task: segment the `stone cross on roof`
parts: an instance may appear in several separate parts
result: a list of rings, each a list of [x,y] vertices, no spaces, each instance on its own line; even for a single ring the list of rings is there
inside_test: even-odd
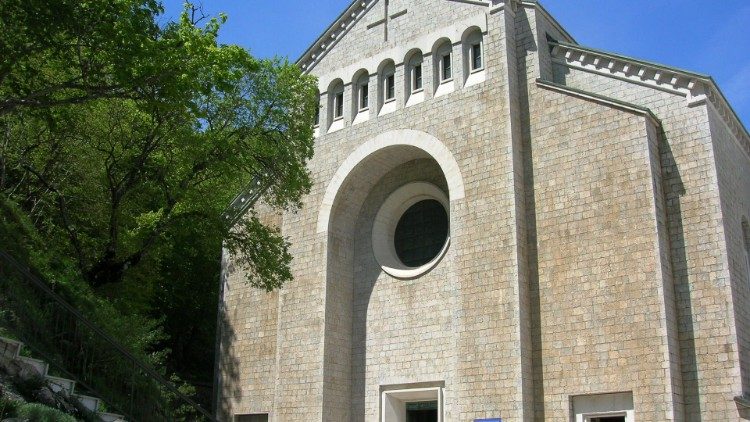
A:
[[[384,41],[389,41],[389,34],[388,29],[389,25],[392,20],[404,15],[409,11],[405,9],[401,11],[390,14],[390,0],[384,0],[384,13],[383,18],[376,21],[372,23],[367,26],[368,29],[372,29],[377,27],[383,24],[384,37]]]

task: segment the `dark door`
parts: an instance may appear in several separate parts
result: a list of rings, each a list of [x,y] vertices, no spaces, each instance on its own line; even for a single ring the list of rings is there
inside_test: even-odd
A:
[[[436,400],[431,402],[426,402],[406,403],[406,422],[438,422],[438,404]]]
[[[626,422],[625,416],[615,416],[611,417],[604,417],[592,419],[592,422]]]

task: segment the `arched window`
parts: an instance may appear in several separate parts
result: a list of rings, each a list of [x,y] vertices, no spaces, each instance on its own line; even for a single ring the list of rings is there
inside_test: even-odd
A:
[[[746,265],[746,270],[747,280],[750,285],[750,225],[747,219],[743,217],[742,224],[743,242],[744,250],[744,254]]]
[[[473,27],[464,32],[462,39],[463,61],[464,81],[467,86],[480,82],[484,80],[483,72],[485,68],[485,56],[483,40],[483,35],[481,31],[478,27]]]
[[[328,116],[329,131],[339,129],[343,127],[344,111],[344,85],[342,79],[337,79],[330,84],[328,91]]]
[[[424,99],[423,62],[423,55],[421,51],[417,49],[409,52],[404,61],[406,70],[405,73],[405,90],[407,98],[406,104],[409,105],[422,101]]]
[[[453,91],[453,81],[454,75],[453,56],[452,51],[453,47],[451,41],[445,38],[438,41],[433,48],[433,78],[435,90],[435,96],[437,96]]]
[[[407,66],[406,79],[406,85],[408,88],[407,93],[413,93],[423,91],[423,56],[421,50],[414,50],[407,55],[405,62]]]
[[[366,70],[358,72],[353,81],[353,93],[354,97],[352,102],[355,106],[355,111],[360,112],[368,110],[370,105],[369,75]]]
[[[396,106],[396,96],[395,63],[391,60],[387,60],[381,64],[378,70],[378,80],[379,84],[378,95],[380,114],[383,114],[395,110]]]
[[[352,81],[352,115],[355,116],[352,124],[355,124],[365,120],[369,117],[370,101],[370,76],[366,69],[362,69],[356,73]]]
[[[391,66],[384,68],[382,77],[381,81],[383,88],[383,92],[384,102],[395,101],[395,66]]]

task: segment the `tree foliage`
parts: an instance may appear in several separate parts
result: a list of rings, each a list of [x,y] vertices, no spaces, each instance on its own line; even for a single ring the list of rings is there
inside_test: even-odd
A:
[[[270,291],[291,280],[289,246],[277,229],[263,224],[251,213],[233,230],[221,216],[229,203],[253,179],[268,187],[261,200],[277,209],[295,209],[311,186],[306,164],[313,154],[312,128],[317,102],[313,80],[285,60],[257,60],[241,47],[221,44],[216,40],[225,16],[207,18],[189,3],[178,21],[160,25],[161,4],[153,0],[5,0],[0,3],[0,119],[0,194],[24,212],[49,249],[72,262],[79,277],[98,293],[127,312],[143,314],[165,322],[174,349],[182,338],[197,335],[205,342],[212,334],[222,244],[242,259],[251,285]]]

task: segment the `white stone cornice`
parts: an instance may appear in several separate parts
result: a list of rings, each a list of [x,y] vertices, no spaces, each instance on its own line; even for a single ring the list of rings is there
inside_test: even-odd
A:
[[[540,79],[536,79],[536,85],[542,88],[591,101],[611,107],[644,116],[652,122],[655,126],[660,127],[661,123],[657,117],[653,113],[650,109],[626,102],[610,98],[596,94],[547,81]]]
[[[356,21],[366,14],[378,0],[355,0],[345,11],[308,49],[296,62],[301,67],[303,71],[308,72],[317,61],[324,55],[326,51],[350,29]]]
[[[685,97],[689,106],[698,106],[708,101],[720,116],[745,153],[750,157],[750,135],[712,78],[708,76],[621,56],[571,44],[559,43],[551,43],[553,62],[572,68],[603,75],[658,89]]]

